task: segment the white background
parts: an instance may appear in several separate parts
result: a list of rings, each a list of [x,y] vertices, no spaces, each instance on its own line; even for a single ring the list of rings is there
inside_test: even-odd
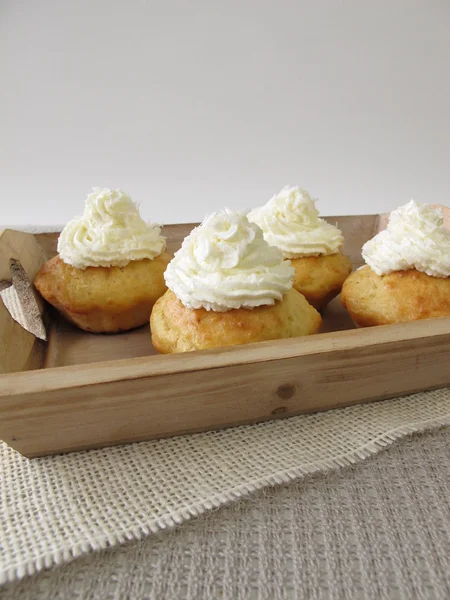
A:
[[[162,222],[195,221],[221,206],[250,207],[266,201],[286,183],[299,184],[320,200],[318,206],[324,215],[387,211],[410,200],[450,204],[450,2],[446,0],[310,0],[274,1],[161,0],[152,2],[117,0],[0,0],[0,223],[11,225],[36,224],[61,224],[82,211],[85,195],[92,186],[121,187],[142,205],[143,216]]]

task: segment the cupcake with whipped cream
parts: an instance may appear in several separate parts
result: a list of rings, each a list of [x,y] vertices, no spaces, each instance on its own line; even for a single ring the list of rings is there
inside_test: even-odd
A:
[[[362,255],[366,264],[349,276],[343,286],[341,300],[357,326],[369,326],[404,322],[442,316],[450,316],[450,230],[445,227],[442,210],[430,205],[420,205],[412,200],[407,204],[401,207],[391,213],[387,227],[364,245],[362,249]]]
[[[156,303],[150,321],[153,345],[161,353],[173,353],[238,345],[255,342],[308,335],[317,332],[321,324],[321,316],[292,285],[294,270],[278,249],[270,246],[264,239],[262,231],[241,212],[225,209],[209,216],[185,238],[181,247],[167,267],[165,278],[168,290]]]
[[[316,309],[321,310],[340,292],[343,283],[351,271],[351,262],[341,251],[344,239],[340,230],[319,217],[315,202],[307,192],[297,187],[286,186],[266,204],[251,211],[247,218],[258,225],[262,230],[266,241],[280,250],[285,258],[290,260],[295,270],[293,285]]]
[[[35,278],[35,286],[44,298],[57,309],[70,321],[83,330],[94,332],[112,333],[132,329],[148,323],[153,305],[165,292],[164,272],[170,259],[166,251],[166,243],[159,226],[144,221],[140,216],[138,206],[121,190],[94,188],[86,199],[83,215],[69,222],[58,238],[58,254],[44,265]]]

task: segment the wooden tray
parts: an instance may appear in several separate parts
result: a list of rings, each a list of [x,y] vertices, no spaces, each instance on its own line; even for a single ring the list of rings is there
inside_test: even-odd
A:
[[[0,391],[0,438],[25,456],[32,457],[215,429],[362,403],[450,385],[450,317],[357,330],[336,298],[325,312],[323,333],[309,337],[260,343],[224,349],[166,356],[157,355],[152,346],[148,327],[115,336],[98,335],[81,332],[64,321],[51,309],[44,307],[44,318],[50,321],[48,343],[40,341],[15,322],[0,301]],[[10,258],[19,260],[31,281],[44,260],[56,254],[57,234],[28,234],[7,230],[0,235],[0,281],[10,278]],[[354,267],[361,265],[361,245],[386,225],[385,215],[334,217],[327,219],[341,228],[346,240],[345,253],[351,257]],[[174,225],[164,227],[169,251],[175,251],[194,225]]]

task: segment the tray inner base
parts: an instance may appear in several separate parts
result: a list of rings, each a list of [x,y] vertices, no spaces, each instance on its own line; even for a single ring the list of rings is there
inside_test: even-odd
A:
[[[92,334],[79,330],[57,314],[56,311],[52,311],[53,320],[50,331],[48,347],[44,365],[45,368],[94,363],[94,362],[150,356],[158,354],[152,345],[149,326],[147,325],[129,332],[118,334]],[[335,298],[328,306],[323,316],[322,333],[355,328],[348,315],[341,305],[339,298]]]

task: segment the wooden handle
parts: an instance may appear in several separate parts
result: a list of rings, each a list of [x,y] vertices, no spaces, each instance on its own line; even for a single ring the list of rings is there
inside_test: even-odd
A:
[[[0,299],[0,373],[8,373],[23,370],[29,368],[35,368],[43,364],[44,352],[44,346],[36,340],[35,336],[27,331],[13,319]],[[11,281],[10,263],[12,259],[20,262],[31,283],[44,261],[43,252],[34,235],[10,230],[3,230],[0,234],[0,281]]]

